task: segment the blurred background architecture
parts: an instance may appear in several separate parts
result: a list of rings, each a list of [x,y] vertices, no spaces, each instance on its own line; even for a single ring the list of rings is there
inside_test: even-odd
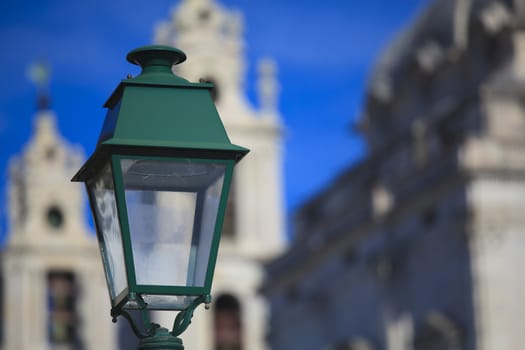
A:
[[[264,293],[271,302],[271,330],[269,337],[272,349],[444,350],[449,349],[522,350],[525,327],[525,304],[521,299],[525,286],[523,270],[525,241],[525,116],[525,2],[521,0],[437,0],[430,3],[428,7],[383,53],[371,75],[363,114],[357,126],[367,141],[369,154],[363,161],[347,170],[299,210],[295,219],[296,235],[288,253],[268,265]]]
[[[31,349],[116,349],[116,329],[107,315],[110,308],[106,285],[95,237],[86,221],[84,208],[86,203],[82,187],[69,182],[71,175],[81,164],[83,155],[80,150],[68,144],[61,136],[55,125],[55,115],[48,107],[46,95],[41,94],[33,134],[21,154],[11,158],[9,169],[8,200],[10,232],[1,256],[2,290],[2,349],[10,350]]]

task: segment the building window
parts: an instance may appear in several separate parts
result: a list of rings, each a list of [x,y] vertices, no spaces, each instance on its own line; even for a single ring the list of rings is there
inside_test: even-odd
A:
[[[433,311],[427,315],[425,322],[419,330],[414,340],[414,350],[457,350],[462,348],[462,336],[458,326],[445,316],[439,312]]]
[[[67,349],[79,349],[76,325],[78,321],[76,313],[76,290],[74,274],[68,271],[52,271],[47,274],[48,316],[48,338],[50,343],[54,348]]]
[[[209,9],[205,8],[203,9],[201,9],[198,14],[199,19],[201,22],[205,22],[209,20],[211,15],[211,13]]]
[[[368,340],[362,337],[352,337],[351,339],[343,341],[333,345],[326,347],[329,350],[373,350],[374,348],[371,342]]]
[[[56,156],[57,151],[55,147],[53,146],[49,146],[45,151],[45,158],[50,161],[54,160]]]
[[[236,297],[226,294],[218,297],[214,307],[214,320],[215,342],[215,350],[242,350],[242,333],[241,310],[240,304]]]
[[[423,121],[419,120],[415,120],[412,124],[411,128],[413,149],[412,149],[414,161],[417,167],[421,167],[425,165],[427,160],[427,152],[428,154],[427,145],[427,126]]]
[[[210,91],[210,96],[211,94],[212,99],[215,103],[218,101],[220,96],[219,91],[219,87],[217,82],[216,79],[215,79],[211,77],[206,77],[202,79],[200,79],[200,82],[213,84],[213,86]]]
[[[46,215],[46,219],[49,226],[56,230],[60,229],[63,225],[64,221],[64,216],[62,211],[58,206],[54,205],[47,209]]]
[[[381,217],[387,214],[392,208],[394,203],[394,199],[392,194],[389,189],[382,185],[378,184],[372,189],[372,203],[373,213],[375,217]]]
[[[431,228],[435,226],[437,217],[436,208],[432,207],[429,207],[422,212],[421,216],[421,220],[425,228]]]

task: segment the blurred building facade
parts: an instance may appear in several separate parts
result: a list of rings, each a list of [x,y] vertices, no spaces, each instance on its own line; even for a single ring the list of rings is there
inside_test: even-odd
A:
[[[34,132],[22,153],[12,158],[9,165],[8,199],[9,217],[9,234],[1,258],[3,286],[2,291],[2,350],[38,349],[42,350],[105,349],[117,349],[116,327],[112,325],[109,314],[110,304],[96,240],[86,221],[85,199],[82,187],[69,181],[81,164],[82,152],[63,141],[56,127],[56,117],[50,109],[42,108],[36,114]]]
[[[278,87],[275,64],[271,60],[263,59],[258,64],[257,87],[259,108],[253,107],[245,94],[247,62],[244,55],[243,22],[241,13],[227,9],[213,0],[183,0],[173,10],[169,19],[159,24],[156,31],[155,42],[180,48],[188,55],[188,61],[175,67],[176,73],[192,81],[206,81],[216,84],[212,94],[222,120],[232,142],[250,148],[250,153],[236,166],[221,241],[212,290],[213,301],[211,310],[207,311],[200,307],[196,312],[192,324],[182,336],[186,347],[195,350],[259,350],[266,349],[267,317],[267,304],[258,291],[264,275],[263,263],[283,252],[286,242],[284,219],[282,180],[282,129],[281,118],[277,107]],[[155,317],[162,325],[170,325],[175,315],[160,311]]]
[[[525,260],[525,214],[525,10],[525,0],[441,0],[435,1],[391,44],[380,58],[371,76],[363,115],[358,126],[368,143],[370,154],[359,164],[342,173],[335,181],[300,209],[296,216],[296,237],[288,252],[267,266],[268,276],[263,289],[271,304],[271,328],[269,339],[273,349],[358,349],[421,350],[443,349],[522,350],[525,327],[525,305],[521,297],[525,288],[525,275],[521,268]]]

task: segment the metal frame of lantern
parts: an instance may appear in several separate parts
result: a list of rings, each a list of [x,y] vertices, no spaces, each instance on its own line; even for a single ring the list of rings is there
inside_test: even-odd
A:
[[[184,61],[186,57],[182,51],[167,46],[146,46],[130,52],[127,57],[128,61],[142,66],[142,72],[138,77],[123,80],[105,104],[108,110],[96,150],[71,181],[85,181],[97,230],[97,234],[112,306],[111,312],[114,322],[119,315],[128,319],[134,332],[142,340],[139,349],[183,349],[182,342],[178,337],[189,325],[195,308],[203,302],[207,307],[211,301],[210,293],[218,250],[221,229],[234,165],[249,151],[244,148],[231,144],[208,91],[214,86],[207,83],[191,83],[173,74],[171,70],[172,65]],[[195,203],[191,239],[202,239],[201,225],[203,212],[203,189],[215,184],[214,180],[221,181],[219,198],[215,214],[210,219],[213,223],[204,239],[209,239],[204,244],[205,273],[195,260],[193,269],[200,268],[200,283],[139,283],[136,269],[138,256],[134,255],[133,231],[130,222],[128,191],[149,191],[154,193],[194,193]],[[147,310],[179,310],[171,331],[150,322]],[[209,164],[211,170],[208,178],[204,170],[187,176],[188,181],[183,181],[177,171],[179,165],[202,169]],[[137,326],[127,310],[142,310],[144,330]],[[136,165],[143,171],[154,169],[153,174],[126,172]],[[121,264],[123,276],[115,276],[115,264]],[[123,170],[125,160],[132,163],[129,169]],[[169,303],[178,298],[187,298],[177,304]],[[158,302],[162,296],[168,298],[162,302]],[[191,181],[191,176],[200,180]],[[114,283],[125,284],[116,287]],[[214,178],[218,173],[221,179]]]
[[[141,296],[142,294],[196,297],[184,307],[151,308],[159,310],[172,310],[181,311],[175,321],[173,326],[172,335],[176,336],[181,334],[189,325],[194,309],[201,303],[208,305],[211,301],[210,293],[220,237],[220,230],[222,226],[234,163],[234,160],[191,158],[183,158],[151,156],[122,155],[127,152],[118,152],[118,154],[112,154],[110,164],[112,171],[115,196],[121,231],[124,263],[126,267],[126,288],[113,298],[111,314],[115,322],[117,316],[122,315],[130,322],[134,331],[139,338],[145,338],[151,336],[156,330],[156,325],[151,325],[147,315],[143,315],[146,334],[133,324],[133,320],[123,307],[128,303],[133,303],[137,305],[127,309],[148,310],[148,304]],[[118,161],[123,159],[141,159],[161,161],[173,161],[220,164],[224,165],[224,179],[210,249],[210,254],[203,285],[197,286],[142,285],[136,282],[135,259],[133,254],[131,233],[125,196],[125,189],[122,172]],[[93,206],[95,202],[93,198],[93,193],[87,184],[87,189],[90,200],[92,212],[96,218],[98,212]],[[105,253],[106,249],[101,246],[101,253],[106,265],[108,257]],[[96,219],[94,223],[98,226],[100,220]],[[99,242],[103,244],[104,240],[99,238]],[[96,228],[99,234],[103,230]],[[107,278],[111,286],[111,278]]]

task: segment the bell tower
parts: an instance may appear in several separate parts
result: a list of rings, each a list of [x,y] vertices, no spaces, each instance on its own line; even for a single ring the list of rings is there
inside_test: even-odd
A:
[[[156,43],[173,46],[182,49],[188,56],[187,63],[176,68],[177,74],[192,81],[207,81],[216,85],[212,95],[222,120],[233,143],[243,145],[250,149],[250,153],[236,166],[222,233],[221,245],[214,278],[212,295],[214,299],[212,310],[206,311],[198,309],[190,327],[183,336],[187,348],[202,350],[241,349],[259,350],[267,348],[264,340],[266,333],[266,304],[257,291],[263,277],[263,262],[281,253],[286,245],[284,218],[282,179],[282,124],[277,106],[278,90],[275,64],[269,59],[259,61],[257,79],[258,107],[253,106],[246,95],[246,63],[244,55],[243,22],[241,13],[227,9],[212,0],[183,0],[172,12],[169,20],[158,25],[155,36]],[[161,323],[172,322],[172,316],[160,315]]]
[[[9,234],[2,257],[3,297],[3,350],[35,349],[116,349],[116,341],[109,317],[101,318],[99,314],[107,314],[110,307],[95,237],[90,231],[85,218],[85,202],[81,187],[70,182],[71,177],[79,166],[82,158],[80,150],[70,146],[61,137],[56,126],[56,117],[49,107],[49,99],[41,93],[32,136],[22,153],[10,159],[8,184]]]
[[[242,20],[240,13],[227,11],[213,1],[209,0],[187,0],[182,2],[180,6],[173,11],[171,21],[159,25],[156,34],[156,42],[179,47],[188,55],[188,61],[184,66],[178,67],[178,74],[192,81],[206,80],[215,84],[216,88],[214,97],[217,104],[224,105],[242,102],[244,95],[244,82],[245,64],[243,59]],[[223,119],[228,117],[220,115]]]
[[[212,0],[185,0],[172,11],[171,20],[158,25],[155,39],[157,44],[163,44],[181,48],[187,55],[188,59],[185,65],[177,66],[177,74],[192,81],[204,80],[214,83],[216,88],[213,94],[218,111],[233,142],[245,145],[251,149],[250,154],[236,172],[231,207],[233,224],[226,223],[223,234],[227,238],[220,243],[228,246],[228,238],[232,238],[240,254],[259,259],[267,259],[281,252],[285,246],[281,171],[282,156],[281,148],[282,126],[277,104],[278,83],[276,79],[276,66],[270,59],[264,59],[259,62],[257,87],[259,109],[254,108],[245,94],[245,68],[242,17],[240,13],[227,10]]]

